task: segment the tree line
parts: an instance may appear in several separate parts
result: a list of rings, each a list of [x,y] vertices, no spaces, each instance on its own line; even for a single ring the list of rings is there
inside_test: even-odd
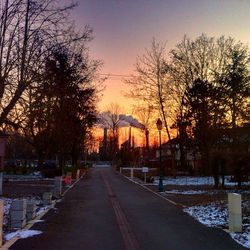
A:
[[[203,34],[198,37],[193,39],[186,36],[176,46],[176,47],[168,52],[166,50],[166,44],[160,43],[155,40],[152,41],[151,49],[146,51],[144,55],[138,57],[135,69],[135,74],[125,82],[131,87],[131,91],[127,95],[139,101],[140,107],[144,106],[144,112],[148,109],[154,109],[162,119],[169,140],[173,139],[173,129],[176,129],[180,143],[181,159],[181,164],[185,166],[185,158],[184,149],[190,146],[201,153],[203,169],[204,174],[213,172],[213,167],[211,162],[215,154],[219,154],[220,148],[226,144],[230,144],[231,154],[247,157],[249,148],[244,150],[238,146],[243,143],[238,133],[239,128],[248,127],[249,133],[250,81],[250,60],[249,47],[245,44],[230,37],[222,36],[218,38],[212,37]],[[249,134],[247,139],[249,144]]]
[[[91,128],[95,122],[96,104],[101,84],[97,77],[101,65],[100,61],[91,59],[88,48],[88,44],[92,39],[92,29],[88,26],[82,27],[80,31],[76,31],[74,24],[70,17],[70,12],[76,5],[72,4],[64,6],[55,0],[42,1],[34,0],[3,0],[0,7],[0,125],[3,130],[8,133],[15,131],[27,141],[35,151],[40,164],[46,159],[53,159],[57,156],[61,167],[65,165],[65,161],[70,158],[74,165],[83,147],[91,136]]]

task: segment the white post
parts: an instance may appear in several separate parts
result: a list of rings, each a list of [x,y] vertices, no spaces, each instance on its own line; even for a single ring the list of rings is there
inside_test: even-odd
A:
[[[228,196],[228,202],[229,220],[229,231],[232,232],[242,232],[242,214],[241,199],[241,195],[239,194],[233,193],[229,193]]]
[[[146,171],[144,174],[144,182],[146,185]]]
[[[131,179],[133,179],[133,168],[131,168]]]

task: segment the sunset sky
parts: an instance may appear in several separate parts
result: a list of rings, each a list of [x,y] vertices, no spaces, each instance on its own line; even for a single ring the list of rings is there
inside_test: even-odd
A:
[[[194,38],[204,33],[211,36],[229,35],[245,43],[250,42],[250,0],[147,0],[79,0],[79,6],[73,11],[72,16],[76,21],[78,28],[87,24],[94,28],[94,39],[90,45],[92,57],[103,60],[104,64],[102,74],[121,75],[121,76],[112,76],[106,83],[106,89],[100,105],[101,110],[111,102],[116,102],[127,107],[128,113],[131,100],[126,100],[120,92],[126,89],[122,82],[122,75],[126,76],[133,73],[134,65],[136,61],[136,57],[143,54],[146,48],[149,48],[153,36],[160,42],[167,42],[167,49],[172,49],[183,38],[184,34]]]

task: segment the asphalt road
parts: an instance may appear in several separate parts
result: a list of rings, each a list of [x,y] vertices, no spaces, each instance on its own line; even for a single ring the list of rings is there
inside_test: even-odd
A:
[[[93,168],[86,178],[82,180],[72,189],[67,193],[61,202],[57,204],[56,209],[48,212],[43,218],[45,221],[34,225],[31,229],[40,230],[44,233],[30,238],[19,240],[9,248],[12,250],[22,249],[51,250],[121,250],[125,249],[130,250],[137,250],[141,249],[156,250],[160,249],[167,250],[224,250],[245,249],[232,240],[229,235],[220,229],[210,228],[204,226],[194,220],[188,215],[182,212],[181,209],[160,198],[154,194],[131,182],[109,168]]]

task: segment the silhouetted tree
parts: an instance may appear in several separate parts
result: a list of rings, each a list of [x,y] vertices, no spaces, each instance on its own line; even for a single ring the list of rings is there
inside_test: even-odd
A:
[[[33,137],[32,142],[37,151],[41,161],[44,157],[49,158],[56,155],[58,156],[60,166],[63,167],[66,160],[71,159],[73,164],[75,165],[79,155],[83,148],[83,143],[95,121],[96,103],[96,99],[97,89],[93,83],[94,77],[99,64],[99,61],[89,61],[88,56],[83,54],[81,50],[73,51],[63,45],[59,45],[54,47],[46,61],[43,75],[41,75],[40,84],[32,90],[35,92],[30,96],[30,102],[28,102],[27,125],[25,130],[26,134]]]
[[[172,138],[169,124],[171,121],[175,112],[176,105],[175,104],[175,100],[173,96],[172,84],[169,78],[166,52],[165,45],[157,42],[153,39],[151,46],[151,50],[147,50],[143,56],[139,57],[136,64],[135,75],[125,81],[125,83],[131,87],[131,89],[127,96],[141,101],[145,106],[145,104],[154,108],[154,109],[159,115],[163,119],[163,124],[167,134],[168,140]],[[172,157],[172,167],[171,167],[174,176],[176,172],[175,159],[175,150],[172,144],[170,144]]]
[[[141,101],[142,104],[149,106],[159,113],[163,121],[169,141],[171,138],[169,122],[171,115],[170,109],[174,107],[173,104],[172,92],[170,84],[168,80],[167,67],[167,62],[165,45],[157,42],[153,39],[151,46],[151,50],[147,50],[145,54],[140,57],[138,57],[135,70],[135,75],[125,81],[126,84],[131,87],[131,89],[127,96],[135,99]]]
[[[250,56],[248,47],[240,43],[237,43],[230,48],[228,55],[228,62],[223,73],[219,75],[217,80],[219,83],[221,88],[223,88],[225,97],[225,104],[229,113],[229,123],[234,130],[238,124],[242,124],[244,122],[250,122],[249,110],[250,84],[250,74],[249,70],[250,62]]]
[[[0,126],[7,123],[11,125],[16,125],[11,118],[15,118],[18,107],[14,107],[21,99],[25,90],[33,83],[37,80],[37,73],[42,67],[45,55],[51,46],[52,41],[56,39],[60,39],[69,31],[74,39],[78,39],[77,35],[73,34],[71,22],[67,18],[67,13],[74,5],[70,5],[65,7],[58,7],[55,0],[42,1],[34,0],[2,0],[0,8],[0,101]]]
[[[172,96],[177,98],[176,103],[178,103],[177,121],[176,124],[181,124],[186,123],[190,124],[194,139],[198,142],[199,148],[203,156],[204,167],[207,173],[211,171],[210,164],[210,152],[222,135],[220,129],[230,126],[228,120],[229,110],[235,109],[231,114],[236,114],[235,100],[242,101],[241,109],[246,117],[247,110],[246,106],[247,102],[246,93],[247,88],[245,87],[248,83],[248,49],[240,43],[230,37],[226,38],[223,36],[217,39],[203,35],[193,40],[186,37],[170,52],[171,59],[168,68],[169,75],[174,85],[173,89],[176,94]],[[232,91],[232,85],[239,85],[239,88],[234,87]],[[242,84],[236,82],[236,80]]]

